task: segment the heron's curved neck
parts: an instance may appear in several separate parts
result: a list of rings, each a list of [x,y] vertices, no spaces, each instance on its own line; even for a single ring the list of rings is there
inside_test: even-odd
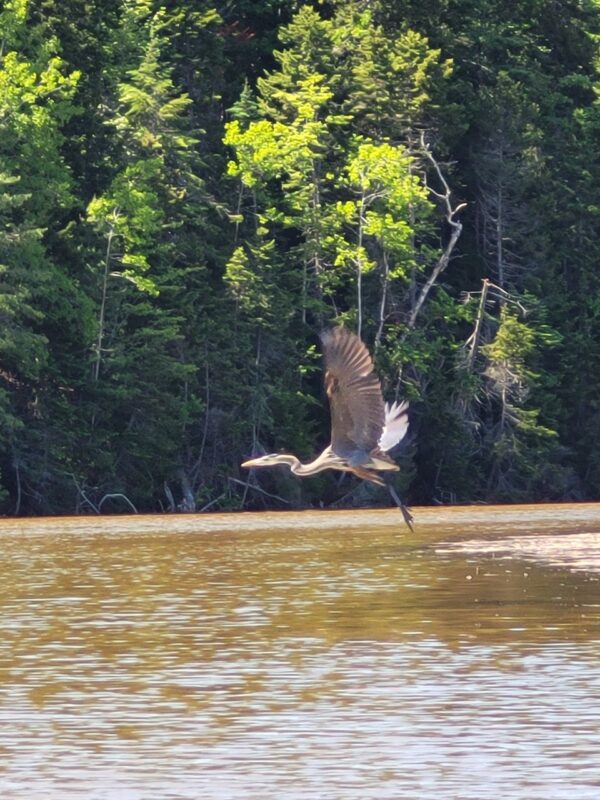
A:
[[[288,465],[291,471],[295,473],[298,467],[302,466],[298,458],[291,454],[282,453],[277,455],[274,461],[279,464]]]
[[[292,456],[294,463],[289,462],[291,471],[296,475],[303,476],[312,475],[331,467],[330,461],[331,451],[328,446],[314,461],[304,464],[303,464],[296,458]]]

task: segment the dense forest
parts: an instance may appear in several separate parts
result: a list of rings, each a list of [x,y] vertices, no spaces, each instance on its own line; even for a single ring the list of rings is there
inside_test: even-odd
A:
[[[5,0],[0,6],[0,512],[6,515],[388,504],[387,492],[329,472],[301,482],[281,468],[249,475],[238,465],[248,454],[286,449],[308,459],[328,442],[329,415],[322,385],[319,330],[343,323],[360,334],[373,353],[386,398],[407,397],[411,405],[411,432],[399,455],[398,486],[410,503],[487,502],[599,499],[600,495],[600,209],[599,0],[341,0],[306,2],[299,0]]]

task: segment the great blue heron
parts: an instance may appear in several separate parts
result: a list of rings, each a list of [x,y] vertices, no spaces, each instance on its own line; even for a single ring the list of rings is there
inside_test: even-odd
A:
[[[331,444],[312,462],[303,464],[294,455],[283,453],[269,454],[245,461],[241,466],[247,468],[289,465],[292,473],[299,476],[310,476],[329,468],[352,473],[363,479],[388,488],[389,492],[401,511],[408,526],[412,529],[412,516],[390,483],[380,474],[400,470],[388,452],[402,440],[408,429],[408,402],[384,404],[379,380],[375,374],[372,360],[366,347],[359,337],[345,328],[339,327],[324,331],[321,336],[325,362],[325,386],[331,409]]]

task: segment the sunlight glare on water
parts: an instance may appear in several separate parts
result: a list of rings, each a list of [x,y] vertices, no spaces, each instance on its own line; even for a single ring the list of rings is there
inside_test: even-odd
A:
[[[398,800],[405,798],[536,800],[597,800],[600,794],[598,757],[600,677],[598,666],[600,505],[417,510],[415,535],[406,530],[396,510],[2,521],[2,555],[0,666],[0,797],[9,800],[147,800],[222,798],[233,800]]]

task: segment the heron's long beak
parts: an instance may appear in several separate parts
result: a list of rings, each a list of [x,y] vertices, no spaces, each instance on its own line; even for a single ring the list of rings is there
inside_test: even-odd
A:
[[[262,462],[262,457],[258,457],[258,458],[251,459],[244,462],[241,465],[242,468],[249,468],[260,465],[261,460]]]

